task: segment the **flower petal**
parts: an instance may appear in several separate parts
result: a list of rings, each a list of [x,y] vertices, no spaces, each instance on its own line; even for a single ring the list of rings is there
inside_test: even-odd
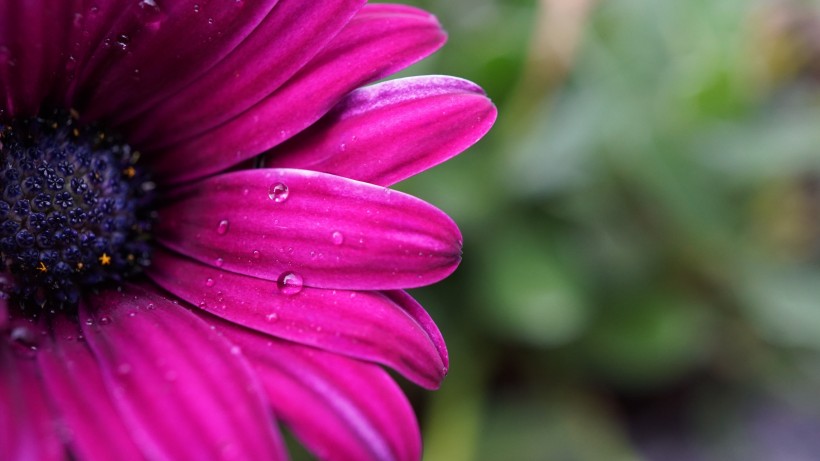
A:
[[[105,291],[89,299],[90,305],[80,305],[81,326],[90,346],[101,366],[104,380],[126,424],[131,428],[135,440],[150,459],[287,459],[283,446],[265,406],[258,384],[244,360],[231,344],[211,330],[201,319],[178,305],[141,287],[127,286],[121,291]]]
[[[155,253],[152,265],[148,270],[149,276],[165,289],[195,306],[237,324],[281,338],[327,350],[335,353],[378,362],[392,367],[411,380],[426,388],[437,388],[444,376],[447,368],[447,353],[441,334],[426,312],[405,293],[395,292],[382,293],[319,289],[304,287],[296,293],[283,292],[276,282],[226,272],[159,249]]]
[[[21,335],[38,336],[40,331],[35,333],[26,326],[21,325],[11,332],[11,340],[6,341],[4,337],[0,343],[0,460],[61,460],[66,457],[61,444],[57,437],[52,414],[47,405],[48,399],[37,373],[35,355],[28,345],[19,343],[15,340]]]
[[[75,1],[52,2],[48,0],[0,1],[0,116],[29,116],[36,115],[48,93],[61,58],[62,46],[67,41],[71,23],[72,11],[76,8]]]
[[[278,5],[250,37],[242,43],[224,60],[181,91],[150,110],[150,115],[136,118],[129,136],[131,142],[143,148],[169,144],[210,129],[234,117],[265,98],[313,58],[345,25],[362,6],[363,0],[324,1],[280,0]]]
[[[185,181],[209,175],[263,152],[299,132],[317,120],[335,105],[345,94],[358,87],[405,68],[433,52],[443,44],[445,36],[434,16],[409,8],[398,9],[392,6],[373,5],[362,10],[332,42],[284,85],[256,105],[221,125],[171,146],[162,146],[154,152],[147,152],[152,163],[152,169],[161,180],[175,182]],[[168,131],[180,128],[175,124],[167,124]],[[189,105],[184,108],[194,114],[200,114]],[[191,125],[201,128],[207,127],[198,122]],[[227,93],[227,97],[234,98],[238,96]],[[157,139],[169,139],[163,135]]]
[[[55,320],[53,340],[40,350],[37,356],[46,389],[50,399],[61,416],[61,430],[77,459],[88,460],[140,460],[144,458],[130,436],[130,432],[123,423],[105,387],[100,369],[87,344],[83,341],[80,326],[61,317]]]
[[[279,169],[258,169],[230,173],[207,179],[186,189],[184,195],[160,210],[156,235],[161,242],[180,253],[227,270],[276,281],[291,271],[301,278],[304,285],[323,288],[358,289],[386,289],[416,287],[436,282],[453,272],[460,259],[461,236],[455,224],[447,215],[425,202],[403,193],[327,174],[301,170]]]
[[[275,6],[276,0],[241,1],[228,3],[199,0],[149,1],[118,2],[119,6],[106,1],[97,7],[119,9],[123,12],[117,21],[111,23],[101,42],[93,43],[94,55],[86,62],[82,63],[73,95],[75,106],[88,120],[104,119],[114,125],[130,114],[138,113],[185,87],[227,56],[253,31]]]
[[[413,411],[401,390],[385,371],[374,365],[315,349],[277,340],[229,325],[221,325],[217,328],[239,346],[249,358],[265,386],[275,411],[282,420],[318,459],[330,461],[361,460],[401,460],[414,461],[420,459],[421,449],[419,430]]]
[[[8,300],[1,291],[0,294],[0,333],[5,329],[9,322]]]
[[[428,169],[463,151],[476,142],[489,130],[495,120],[497,111],[479,86],[459,78],[426,76],[400,79],[381,83],[352,92],[329,113],[314,125],[266,155],[266,166],[299,168],[321,171],[379,185],[388,186]]]

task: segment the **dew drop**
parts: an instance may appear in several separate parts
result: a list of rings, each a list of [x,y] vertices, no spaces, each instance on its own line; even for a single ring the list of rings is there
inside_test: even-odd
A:
[[[338,231],[334,231],[331,236],[332,242],[335,245],[341,245],[344,241],[344,237],[342,233]]]
[[[227,220],[221,220],[218,225],[217,228],[217,233],[220,235],[224,235],[228,232],[229,228],[229,221]]]
[[[85,320],[85,324],[89,326],[95,325],[94,324],[94,320],[91,318],[89,318]]]
[[[160,21],[162,17],[162,12],[159,6],[155,0],[140,0],[139,6],[142,12],[144,22],[150,26],[156,26]]]
[[[10,339],[14,342],[18,342],[30,345],[35,343],[35,337],[34,332],[30,329],[24,326],[18,326],[13,329],[10,334]]]
[[[294,272],[283,272],[277,280],[277,286],[280,291],[281,292],[286,295],[294,295],[300,292],[303,287],[303,278]]]
[[[200,5],[198,4],[194,4],[193,7],[193,9],[195,13],[199,13],[200,11]]]
[[[212,278],[208,278],[206,281],[205,285],[208,287],[210,287],[214,286],[215,282]]]
[[[252,254],[254,259],[260,259],[261,255],[260,251],[256,250],[254,250]]]
[[[281,183],[275,183],[270,186],[269,191],[269,198],[273,200],[278,203],[281,203],[287,200],[289,193],[289,189],[285,184]]]
[[[222,267],[224,264],[224,259],[222,258],[217,258],[215,261],[215,265],[218,267]]]
[[[116,45],[122,50],[128,49],[127,48],[130,43],[130,38],[129,36],[124,34],[120,34],[116,39]]]
[[[99,323],[102,325],[107,325],[111,323],[111,318],[106,316],[104,316],[100,318]]]
[[[267,314],[266,317],[265,317],[268,322],[274,322],[278,321],[278,317],[279,318],[277,313],[269,313],[271,314]]]

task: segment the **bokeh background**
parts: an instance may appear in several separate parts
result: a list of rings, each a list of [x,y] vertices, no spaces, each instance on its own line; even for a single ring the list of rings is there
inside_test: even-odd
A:
[[[440,391],[428,392],[407,385],[425,434],[425,461],[518,460],[820,460],[820,9],[819,1],[775,0],[406,0],[436,14],[451,36],[445,48],[407,74],[441,73],[465,77],[482,85],[500,109],[495,130],[467,153],[398,187],[437,205],[457,220],[465,237],[464,260],[455,275],[436,286],[412,292],[430,310],[448,341],[452,369]]]

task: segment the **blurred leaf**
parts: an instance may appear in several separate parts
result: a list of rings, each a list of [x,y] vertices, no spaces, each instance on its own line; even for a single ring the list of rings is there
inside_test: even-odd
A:
[[[714,333],[709,316],[700,304],[664,292],[652,296],[614,300],[602,310],[596,324],[586,339],[587,353],[594,372],[611,383],[632,390],[642,390],[668,383],[685,375],[704,362],[712,345]]]
[[[500,334],[514,341],[540,346],[553,346],[565,344],[580,335],[587,324],[589,313],[571,269],[561,262],[552,247],[551,236],[524,225],[511,225],[502,218],[499,222],[507,224],[491,232],[492,238],[485,241],[481,248],[483,283],[479,288],[483,300],[481,306],[485,308],[482,314],[488,329],[494,334]]]

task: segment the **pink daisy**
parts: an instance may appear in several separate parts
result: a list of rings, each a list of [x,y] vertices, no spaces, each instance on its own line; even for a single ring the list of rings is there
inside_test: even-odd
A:
[[[387,187],[462,152],[487,132],[495,119],[495,109],[479,87],[462,79],[440,76],[399,79],[362,87],[421,60],[442,45],[446,37],[434,17],[412,7],[356,1],[254,0],[0,0],[0,380],[0,460],[214,459],[287,459],[278,423],[285,425],[320,460],[419,460],[421,447],[418,425],[406,397],[382,366],[390,367],[420,387],[437,388],[448,368],[444,339],[428,315],[403,289],[434,283],[450,274],[460,261],[461,237],[456,225],[440,209]]]

